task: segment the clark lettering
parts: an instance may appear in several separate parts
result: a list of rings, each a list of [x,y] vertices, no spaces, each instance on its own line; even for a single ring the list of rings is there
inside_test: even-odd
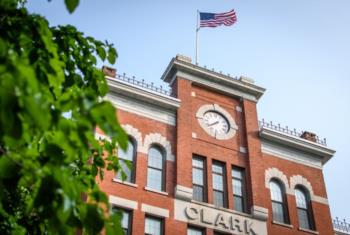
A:
[[[245,219],[240,216],[237,216],[233,214],[228,215],[227,213],[208,211],[204,208],[198,208],[189,206],[191,207],[185,207],[185,214],[188,219],[193,222],[197,223],[202,224],[206,226],[210,225],[216,229],[219,229],[224,231],[235,232],[236,234],[253,235],[258,235],[258,233],[253,229],[254,221],[249,219]]]

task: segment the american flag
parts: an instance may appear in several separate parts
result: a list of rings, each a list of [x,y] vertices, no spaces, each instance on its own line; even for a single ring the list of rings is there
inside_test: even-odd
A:
[[[234,10],[231,10],[231,11],[224,13],[208,13],[200,12],[200,27],[216,27],[222,25],[228,26],[232,25],[237,21],[236,14]]]

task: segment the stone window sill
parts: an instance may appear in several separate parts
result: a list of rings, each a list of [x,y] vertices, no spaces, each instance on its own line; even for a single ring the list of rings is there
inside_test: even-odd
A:
[[[124,181],[117,179],[114,178],[113,181],[114,182],[129,186],[137,188],[139,186],[136,184],[132,183],[125,181]]]
[[[283,226],[289,228],[293,228],[293,225],[279,222],[277,221],[272,221],[272,223],[278,225]]]
[[[309,233],[318,235],[320,233],[318,231],[312,230],[301,228],[299,226],[298,230]]]
[[[143,188],[147,191],[148,191],[163,195],[168,196],[169,194],[167,192],[163,191],[156,190],[151,188],[145,187]]]

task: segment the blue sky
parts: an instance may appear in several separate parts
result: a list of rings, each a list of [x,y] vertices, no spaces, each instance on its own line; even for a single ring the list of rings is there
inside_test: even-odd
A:
[[[324,167],[324,173],[332,215],[350,220],[350,169],[350,26],[350,0],[299,0],[291,1],[269,0],[264,1],[234,0],[180,0],[176,1],[154,0],[142,1],[102,0],[98,1],[82,0],[76,11],[71,16],[66,10],[62,0],[45,1],[29,0],[27,6],[31,12],[39,13],[47,18],[52,26],[56,25],[71,24],[87,35],[113,43],[118,51],[119,57],[115,65],[119,72],[161,85],[160,77],[172,57],[179,53],[195,58],[195,30],[197,9],[206,12],[224,12],[234,8],[239,21],[232,27],[202,28],[199,33],[199,64],[236,76],[243,75],[254,79],[257,84],[268,89],[258,104],[259,118],[283,124],[298,130],[308,130],[326,138],[329,146],[338,152]]]

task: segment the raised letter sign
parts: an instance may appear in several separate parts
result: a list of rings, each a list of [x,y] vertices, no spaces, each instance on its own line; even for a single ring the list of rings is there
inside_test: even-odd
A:
[[[190,207],[186,207],[185,210],[186,215],[189,219],[194,220],[198,219],[198,210],[196,208]]]
[[[216,226],[217,226],[221,225],[223,228],[228,229],[229,227],[229,226],[223,214],[219,213],[218,213],[216,218],[215,225]]]

